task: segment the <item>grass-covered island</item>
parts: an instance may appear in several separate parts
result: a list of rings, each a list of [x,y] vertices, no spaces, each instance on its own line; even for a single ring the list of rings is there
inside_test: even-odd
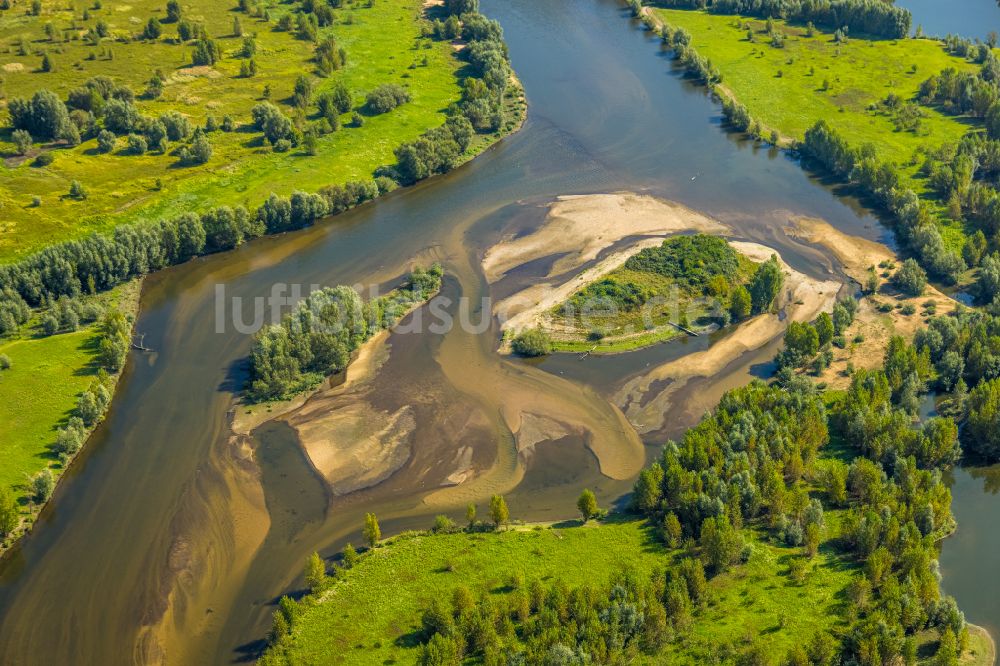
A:
[[[600,352],[629,350],[666,340],[684,332],[701,330],[711,326],[723,326],[769,310],[781,286],[781,274],[776,260],[760,264],[741,253],[721,237],[705,234],[671,237],[658,246],[644,248],[629,258],[623,265],[584,287],[553,309],[544,324],[555,351],[595,350]]]

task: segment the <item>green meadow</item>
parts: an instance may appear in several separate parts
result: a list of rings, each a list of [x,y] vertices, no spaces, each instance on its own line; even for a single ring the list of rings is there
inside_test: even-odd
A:
[[[51,448],[55,441],[57,428],[64,423],[76,406],[78,395],[88,387],[98,373],[95,361],[100,334],[95,323],[75,331],[46,336],[41,332],[37,317],[24,327],[19,336],[0,341],[0,353],[10,358],[11,367],[0,371],[0,466],[0,485],[14,487],[17,497],[28,497],[26,485],[31,478],[46,467],[52,467],[55,474],[61,473],[61,466]],[[105,309],[115,308],[127,312],[134,312],[139,296],[139,282],[133,282],[92,298]]]
[[[747,107],[752,116],[787,140],[802,140],[807,129],[823,118],[853,145],[872,144],[881,158],[900,165],[902,178],[923,198],[929,194],[925,178],[918,174],[922,151],[956,142],[972,128],[968,119],[947,115],[927,106],[919,106],[921,115],[916,129],[904,129],[897,125],[897,116],[882,104],[891,93],[905,101],[915,101],[921,82],[947,68],[975,71],[976,65],[947,53],[940,42],[929,39],[870,39],[855,35],[838,44],[832,34],[816,29],[811,37],[805,26],[774,20],[775,28],[785,34],[783,49],[773,46],[767,32],[767,21],[689,10],[652,8],[655,17],[691,33],[694,48],[713,63],[723,75],[722,89]],[[963,238],[962,227],[941,215],[942,233],[947,243],[959,249]]]
[[[475,594],[483,590],[500,598],[510,593],[509,581],[515,576],[550,584],[561,578],[570,588],[584,584],[600,586],[625,567],[644,577],[676,560],[682,551],[669,551],[643,521],[614,516],[606,522],[580,525],[578,521],[499,532],[401,536],[368,553],[314,604],[308,605],[294,624],[287,664],[331,664],[416,663],[422,612],[434,597],[449,599],[454,588],[463,584]],[[834,630],[845,608],[841,592],[850,582],[856,569],[826,546],[807,566],[804,582],[793,581],[789,574],[789,561],[802,558],[800,549],[778,547],[754,540],[749,562],[711,580],[709,601],[695,616],[694,626],[684,640],[654,657],[644,656],[642,663],[702,664],[713,645],[743,640],[746,635],[765,635],[775,654],[785,654],[793,645],[808,641],[819,629]]]
[[[235,131],[209,133],[213,154],[206,164],[188,167],[172,154],[122,155],[123,138],[113,153],[98,153],[94,137],[75,147],[35,144],[26,159],[15,154],[8,127],[0,136],[0,157],[7,167],[0,170],[0,262],[9,262],[51,243],[109,229],[120,223],[155,219],[225,204],[257,205],[272,192],[286,195],[294,190],[315,191],[322,186],[372,178],[374,169],[394,162],[393,149],[445,121],[445,109],[460,98],[461,63],[451,43],[421,37],[422,0],[349,0],[334,12],[334,25],[319,28],[318,40],[331,35],[346,53],[346,64],[327,77],[317,76],[313,42],[277,27],[281,16],[296,6],[271,0],[254,4],[267,11],[269,21],[238,10],[236,1],[192,0],[182,3],[184,17],[202,25],[223,52],[214,66],[192,66],[193,42],[180,43],[175,23],[162,23],[162,37],[152,41],[138,38],[149,18],[165,20],[165,0],[138,0],[128,3],[67,3],[63,0],[43,0],[40,16],[29,16],[27,2],[17,2],[8,10],[0,10],[0,58],[5,100],[30,97],[36,90],[50,89],[65,100],[67,94],[93,76],[106,75],[134,90],[139,111],[147,117],[174,110],[186,116],[194,127],[203,126],[210,115],[219,123],[228,115],[237,123]],[[250,108],[267,97],[295,120],[311,121],[316,107],[297,112],[290,103],[295,81],[300,74],[311,75],[316,96],[343,82],[352,94],[355,108],[341,117],[341,129],[318,138],[315,156],[299,148],[276,154],[251,127]],[[409,91],[413,100],[383,115],[365,115],[362,127],[352,123],[353,112],[362,110],[366,93],[381,84],[399,84]],[[234,19],[239,19],[243,36],[255,35],[257,75],[241,77],[243,38],[234,34]],[[156,69],[167,79],[159,99],[145,99],[142,94]],[[110,35],[94,45],[82,37],[101,20],[110,28]],[[65,196],[76,179],[89,194],[82,200]],[[49,166],[36,166],[35,157],[44,150],[55,158]],[[40,71],[45,53],[54,66],[51,72]],[[53,39],[45,31],[48,24],[55,26]]]

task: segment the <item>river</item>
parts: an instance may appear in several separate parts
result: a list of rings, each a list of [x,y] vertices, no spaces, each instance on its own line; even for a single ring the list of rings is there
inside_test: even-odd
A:
[[[508,230],[538,222],[538,208],[560,194],[631,190],[674,200],[727,222],[742,237],[776,247],[794,268],[823,279],[836,270],[831,259],[785,235],[784,226],[794,214],[822,218],[847,233],[885,241],[885,231],[857,202],[839,195],[780,153],[752,145],[722,131],[718,107],[673,72],[657,41],[628,20],[616,0],[483,0],[483,12],[500,20],[529,100],[529,118],[521,131],[462,168],[300,232],[257,241],[225,255],[203,258],[152,276],[146,281],[137,328],[155,354],[133,354],[107,418],[57,491],[33,532],[5,560],[0,571],[0,661],[15,664],[227,663],[252,659],[260,648],[276,597],[294,588],[306,555],[315,549],[328,556],[357,535],[364,511],[376,511],[385,533],[430,525],[434,513],[462,514],[465,502],[505,488],[514,518],[527,520],[566,517],[582,485],[594,487],[603,503],[615,502],[631,483],[602,476],[584,438],[575,435],[541,445],[525,469],[518,471],[510,435],[498,420],[497,405],[517,394],[543,393],[554,409],[586,410],[599,425],[610,412],[606,397],[628,379],[687,350],[681,342],[590,364],[555,358],[540,364],[500,359],[495,353],[498,332],[394,335],[380,405],[412,404],[418,427],[413,454],[394,476],[373,488],[331,500],[281,425],[261,428],[254,457],[230,443],[226,414],[243,377],[251,339],[228,326],[216,333],[216,284],[246,301],[269,293],[273,284],[381,284],[402,274],[413,261],[441,260],[447,272],[443,295],[476,299],[490,292],[478,266],[482,252]],[[770,345],[732,362],[718,377],[692,385],[671,404],[668,428],[646,442],[650,455],[664,436],[691,424],[710,396],[757,373],[775,350]],[[440,493],[442,466],[461,446],[492,472],[475,484]],[[955,584],[956,594],[974,622],[988,623]],[[948,555],[959,551],[945,545],[945,586],[954,585]],[[973,558],[960,565],[984,575],[980,560]],[[956,514],[963,521],[962,493],[956,491]]]

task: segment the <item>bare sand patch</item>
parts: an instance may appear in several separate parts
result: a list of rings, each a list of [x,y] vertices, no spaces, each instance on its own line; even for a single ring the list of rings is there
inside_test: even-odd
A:
[[[379,410],[366,401],[343,395],[335,398],[326,396],[314,399],[305,407],[286,419],[294,429],[313,466],[319,471],[335,494],[340,495],[375,485],[384,480],[406,463],[410,455],[409,440],[417,425],[410,406],[404,406],[393,412]]]
[[[879,266],[883,262],[899,262],[899,256],[884,244],[846,234],[822,220],[801,217],[786,229],[792,235],[825,248],[840,262],[846,274],[863,285],[867,279],[870,267],[875,267],[879,278],[878,293],[861,298],[855,320],[844,334],[847,346],[844,350],[835,349],[833,362],[817,379],[834,389],[847,387],[850,382],[848,367],[870,369],[881,367],[890,338],[899,335],[911,341],[917,330],[925,325],[929,316],[920,312],[930,303],[938,314],[943,314],[961,304],[932,285],[928,285],[922,295],[910,298],[897,292],[888,285]],[[902,306],[910,305],[917,311],[909,315],[903,314]],[[881,311],[878,306],[883,304],[893,306],[888,312]]]
[[[560,196],[550,207],[545,221],[538,230],[528,235],[503,241],[492,247],[483,258],[482,266],[488,282],[495,283],[513,268],[543,257],[565,253],[552,267],[549,276],[562,274],[595,259],[602,250],[627,237],[647,235],[662,236],[687,231],[699,231],[707,233],[723,233],[729,229],[717,221],[681,205],[634,193],[621,193]]]
[[[783,320],[776,314],[761,314],[741,324],[729,335],[706,350],[693,353],[663,364],[626,383],[613,397],[613,402],[621,408],[632,425],[642,434],[664,429],[667,409],[673,396],[693,379],[713,377],[747,352],[761,348],[781,335],[790,321],[810,321],[824,311],[831,309],[841,286],[841,282],[816,280],[789,267],[775,250],[756,243],[733,242],[733,247],[756,261],[765,261],[772,255],[777,255],[785,277],[785,285],[776,305],[786,314]]]

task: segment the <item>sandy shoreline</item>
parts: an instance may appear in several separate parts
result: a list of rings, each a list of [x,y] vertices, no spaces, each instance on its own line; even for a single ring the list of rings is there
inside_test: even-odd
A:
[[[890,338],[897,335],[912,340],[917,330],[926,325],[928,304],[932,304],[937,314],[943,314],[962,305],[929,283],[921,296],[907,297],[891,287],[883,276],[887,271],[878,266],[886,261],[898,266],[901,258],[888,247],[874,241],[847,235],[824,221],[810,218],[799,218],[786,228],[787,234],[827,250],[840,264],[846,274],[863,286],[868,278],[870,267],[875,266],[880,284],[878,293],[860,298],[855,320],[843,335],[848,345],[846,349],[834,349],[834,361],[817,379],[833,389],[845,388],[849,383],[848,362],[855,368],[871,369],[881,367]],[[903,305],[910,305],[915,311],[908,315],[902,312]],[[889,311],[880,310],[880,306],[892,305]]]
[[[519,330],[539,325],[549,311],[581,288],[622,266],[631,256],[645,248],[657,246],[669,236],[687,232],[722,234],[731,230],[720,222],[678,204],[635,193],[619,193],[561,196],[551,205],[542,225],[530,234],[499,242],[486,252],[481,263],[486,279],[493,285],[517,267],[548,256],[563,255],[554,262],[546,278],[556,278],[595,260],[601,252],[627,238],[639,238],[626,248],[612,253],[583,271],[560,282],[554,279],[529,286],[495,304],[494,315],[498,317],[502,330]]]

